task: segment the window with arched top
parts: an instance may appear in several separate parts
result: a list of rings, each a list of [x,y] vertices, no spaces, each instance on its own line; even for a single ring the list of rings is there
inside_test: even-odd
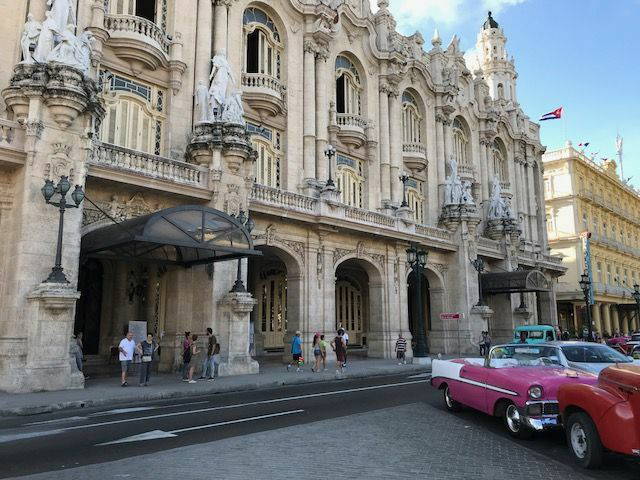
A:
[[[335,66],[336,88],[336,109],[337,113],[342,114],[361,115],[361,98],[362,86],[357,68],[347,57],[340,55],[336,59]]]
[[[497,87],[497,94],[499,99],[503,99],[504,97],[504,87],[502,83],[499,83]]]
[[[251,135],[253,147],[257,152],[257,156],[255,164],[255,181],[259,184],[275,188],[281,188],[281,172],[282,146],[281,133],[273,129],[247,122],[247,130]]]
[[[407,202],[413,213],[413,220],[417,223],[424,224],[425,201],[424,182],[411,178],[407,182]]]
[[[453,128],[453,144],[454,152],[458,165],[469,165],[468,149],[469,141],[465,128],[459,118],[456,118],[453,123],[452,130]]]
[[[363,208],[363,195],[365,182],[363,170],[363,161],[339,154],[336,156],[337,170],[337,185],[342,203],[359,208]]]
[[[245,52],[244,73],[266,75],[277,79],[281,79],[281,69],[282,53],[284,49],[278,29],[272,19],[263,11],[254,7],[245,9],[243,17]]]
[[[504,147],[499,140],[495,139],[493,143],[492,149],[492,153],[493,169],[494,175],[497,175],[500,180],[504,182],[508,181],[508,176],[506,166],[506,153]]]
[[[144,18],[155,23],[166,31],[166,23],[168,8],[168,0],[106,0],[106,11],[108,14],[125,15],[130,15]]]
[[[404,91],[402,98],[403,122],[403,137],[404,143],[422,143],[422,120],[416,99],[410,92]]]
[[[166,118],[165,111],[165,90],[116,74],[103,70],[100,74],[100,85],[103,85],[102,97],[105,102],[106,114],[98,129],[101,141],[115,145],[151,154],[161,155],[163,151],[163,129]]]

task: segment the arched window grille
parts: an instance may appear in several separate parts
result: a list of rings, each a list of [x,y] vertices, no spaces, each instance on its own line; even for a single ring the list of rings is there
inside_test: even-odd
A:
[[[469,165],[469,161],[467,153],[468,151],[468,144],[469,140],[464,127],[461,121],[457,118],[453,121],[453,126],[454,154],[459,165]]]
[[[337,113],[357,115],[361,115],[361,95],[362,87],[359,74],[354,64],[346,56],[338,55],[335,64],[336,86],[336,109]]]
[[[422,118],[419,111],[417,103],[412,94],[408,92],[404,92],[402,97],[403,119],[403,137],[404,143],[422,143]]]
[[[250,73],[266,75],[279,79],[281,78],[281,66],[283,47],[278,29],[272,19],[263,11],[254,7],[246,9],[243,16],[245,51],[245,62],[244,69],[245,73]]]
[[[282,146],[281,133],[269,128],[248,122],[247,129],[252,135],[252,143],[258,154],[255,164],[255,179],[256,183],[276,188],[280,188],[281,184],[281,172]]]
[[[507,181],[508,177],[506,167],[506,156],[503,149],[498,140],[494,140],[492,151],[493,169],[495,175],[497,175],[500,180],[504,182]]]
[[[340,192],[341,200],[345,204],[359,208],[363,208],[363,194],[365,182],[363,171],[363,162],[343,155],[337,154],[337,187]]]
[[[424,183],[412,178],[407,181],[407,201],[413,213],[413,220],[418,223],[423,224],[424,222],[425,196],[424,187]]]
[[[161,155],[163,151],[163,129],[166,118],[165,113],[165,90],[133,80],[118,74],[114,74],[103,70],[100,74],[100,83],[103,87],[102,95],[105,102],[106,114],[99,127],[100,139],[104,142],[139,151],[157,155]]]

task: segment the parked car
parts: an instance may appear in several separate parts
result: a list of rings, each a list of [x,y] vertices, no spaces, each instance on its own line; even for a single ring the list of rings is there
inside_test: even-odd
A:
[[[626,342],[622,344],[622,348],[623,348],[626,354],[631,354],[633,350],[636,346],[640,345],[640,332],[635,332],[631,334],[631,338]]]
[[[634,360],[630,357],[613,348],[606,345],[592,342],[572,341],[568,342],[553,342],[546,344],[557,349],[556,356],[550,358],[554,362],[557,358],[557,363],[566,367],[584,370],[596,374],[600,373],[601,370],[615,364],[619,364],[634,363],[640,366],[640,361]]]
[[[640,345],[635,345],[637,346],[634,346],[631,352],[631,354],[630,356],[636,360],[640,360]]]
[[[557,347],[546,345],[508,344],[493,347],[486,358],[464,358],[452,360],[433,360],[431,386],[442,390],[445,407],[451,411],[458,411],[464,405],[494,416],[501,417],[507,430],[512,436],[523,438],[531,436],[534,431],[539,431],[559,425],[558,416],[557,391],[560,385],[567,383],[596,383],[597,377],[591,373],[567,368],[550,358],[557,354]]]
[[[552,325],[525,325],[514,328],[514,343],[520,343],[522,337],[524,337],[526,343],[531,344],[542,343],[550,341],[555,341],[559,340],[555,329]]]
[[[559,388],[558,395],[559,406],[567,437],[567,442],[576,462],[586,468],[597,468],[602,462],[603,450],[607,450],[640,457],[640,366],[620,364],[606,368],[600,373],[597,384],[564,384]]]

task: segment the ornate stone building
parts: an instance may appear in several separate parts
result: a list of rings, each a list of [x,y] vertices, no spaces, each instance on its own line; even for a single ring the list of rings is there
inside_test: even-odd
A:
[[[544,181],[548,235],[553,254],[561,256],[568,270],[557,285],[559,324],[568,330],[581,333],[587,324],[584,296],[579,284],[581,274],[587,269],[585,233],[590,232],[590,261],[594,300],[591,310],[593,327],[600,335],[631,332],[640,329],[640,325],[633,296],[634,286],[640,282],[640,194],[619,178],[615,161],[609,159],[600,164],[576,149],[569,141],[565,147],[545,154],[543,160],[545,168]]]
[[[314,331],[330,334],[341,324],[350,333],[351,345],[374,357],[390,357],[398,334],[417,335],[417,301],[424,303],[424,325],[431,353],[475,351],[480,331],[489,329],[497,339],[510,337],[514,324],[557,321],[552,279],[565,270],[549,253],[544,222],[539,128],[518,106],[515,64],[505,50],[506,36],[490,15],[478,34],[479,63],[468,70],[456,36],[445,45],[436,32],[427,45],[419,32],[407,37],[397,33],[387,0],[378,0],[379,10],[373,15],[368,0],[90,0],[78,2],[55,0],[50,14],[45,0],[0,1],[0,58],[7,67],[0,72],[0,328],[0,388],[13,391],[78,387],[83,381],[68,360],[67,350],[72,330],[85,332],[85,352],[92,362],[106,362],[122,333],[134,321],[162,337],[161,369],[178,365],[183,331],[202,333],[210,325],[221,340],[226,373],[256,371],[248,352],[287,351],[292,332],[301,330],[307,351]],[[61,262],[70,284],[42,283],[55,260],[59,212],[46,204],[40,190],[46,179],[57,183],[63,174],[87,193],[79,208],[66,211]],[[406,249],[413,244],[429,252],[420,293],[407,260]],[[237,258],[243,256],[240,273],[251,294],[227,294],[235,283]],[[447,312],[463,314],[459,320],[440,319]],[[250,238],[241,212],[250,212]],[[479,280],[485,288],[480,303]]]

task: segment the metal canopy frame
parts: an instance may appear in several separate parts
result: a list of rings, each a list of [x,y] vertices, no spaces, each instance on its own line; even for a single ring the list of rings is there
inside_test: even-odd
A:
[[[551,282],[540,270],[526,270],[520,271],[489,273],[482,273],[480,277],[482,284],[482,292],[486,295],[491,295],[505,293],[536,292],[547,292],[551,291]]]
[[[180,265],[185,267],[253,256],[262,255],[260,251],[254,250],[250,233],[239,220],[220,211],[200,205],[189,205],[165,209],[151,214],[138,217],[94,230],[83,237],[81,245],[81,255],[88,257],[106,258],[171,265]]]

